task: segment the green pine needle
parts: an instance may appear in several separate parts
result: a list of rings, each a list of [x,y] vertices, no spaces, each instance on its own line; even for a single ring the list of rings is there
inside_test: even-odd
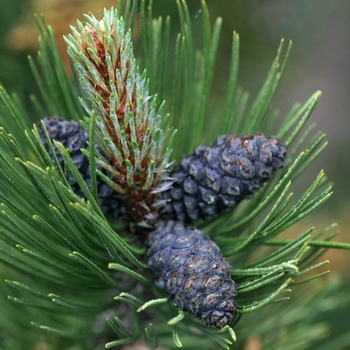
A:
[[[294,238],[283,238],[283,231],[306,217],[325,203],[333,191],[322,170],[302,193],[293,194],[295,183],[326,147],[325,135],[307,123],[321,96],[319,90],[302,104],[295,104],[282,120],[273,104],[273,99],[281,81],[291,49],[291,43],[280,42],[276,56],[257,96],[251,101],[248,92],[238,85],[239,59],[239,35],[233,31],[231,60],[226,93],[213,110],[212,91],[222,19],[212,20],[206,2],[201,0],[202,40],[199,46],[190,25],[192,16],[185,0],[178,0],[179,32],[174,35],[170,18],[153,18],[152,1],[120,0],[117,8],[131,32],[140,24],[142,55],[138,59],[148,78],[145,88],[156,95],[150,107],[163,117],[162,121],[152,119],[145,129],[143,145],[136,142],[136,125],[131,125],[132,142],[128,145],[124,131],[119,132],[122,151],[134,153],[136,162],[125,161],[130,175],[146,155],[157,158],[160,147],[165,142],[164,158],[170,164],[170,154],[175,161],[202,143],[211,143],[219,134],[274,133],[288,149],[287,165],[249,201],[244,201],[233,210],[211,221],[197,224],[222,248],[223,254],[233,266],[232,275],[238,290],[236,324],[219,330],[205,327],[200,321],[177,309],[149,278],[145,257],[146,248],[138,238],[126,233],[123,226],[107,221],[97,201],[99,177],[117,191],[122,189],[97,168],[103,165],[101,155],[95,147],[96,126],[100,119],[99,114],[85,112],[90,109],[77,79],[71,81],[63,67],[51,29],[42,17],[35,18],[40,32],[38,65],[29,57],[29,63],[37,82],[41,96],[31,98],[40,119],[52,115],[79,121],[89,134],[89,148],[81,152],[90,159],[91,184],[86,183],[63,145],[56,141],[48,143],[52,156],[44,148],[37,130],[17,95],[10,96],[0,85],[0,277],[0,349],[35,349],[43,344],[52,349],[82,349],[115,348],[143,339],[152,348],[226,349],[243,348],[252,335],[258,337],[264,349],[298,349],[310,347],[327,333],[326,316],[322,322],[315,317],[323,314],[327,308],[338,309],[349,304],[349,295],[340,292],[341,284],[333,279],[325,279],[327,261],[321,257],[328,248],[350,250],[350,243],[332,241],[338,232],[333,224],[316,233],[313,228],[295,234]],[[145,180],[146,186],[150,185],[158,166],[152,159]],[[70,185],[70,177],[75,178],[84,198],[77,197]],[[345,335],[340,338],[344,348],[350,345],[350,337]],[[333,348],[333,339],[325,340],[324,348]],[[64,163],[62,169],[55,150],[59,151]],[[43,122],[42,129],[49,140],[48,133]],[[131,124],[131,113],[126,113],[126,117]],[[94,104],[101,106],[101,100],[95,99]],[[111,144],[111,139],[104,137],[106,144]],[[276,326],[284,331],[276,333]],[[104,16],[113,16],[107,10]]]

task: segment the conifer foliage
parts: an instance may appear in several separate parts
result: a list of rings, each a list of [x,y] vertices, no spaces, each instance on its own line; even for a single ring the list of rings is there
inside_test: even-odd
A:
[[[327,333],[324,323],[315,322],[315,313],[324,310],[322,302],[334,294],[337,287],[324,281],[321,294],[310,282],[328,271],[315,272],[328,261],[320,261],[320,255],[328,248],[350,249],[349,244],[330,241],[336,234],[334,224],[316,233],[312,228],[291,239],[279,239],[278,235],[317,208],[330,197],[332,190],[321,171],[300,198],[294,199],[290,187],[325,147],[325,135],[305,126],[321,95],[317,91],[303,104],[294,105],[278,128],[271,104],[286,64],[290,49],[282,41],[262,88],[250,106],[247,102],[247,93],[237,86],[239,37],[234,33],[232,43],[232,58],[227,91],[222,108],[213,117],[222,122],[209,131],[206,127],[221,20],[211,21],[206,3],[202,0],[199,15],[203,21],[203,40],[201,48],[196,47],[191,27],[191,18],[185,0],[177,1],[180,29],[172,49],[170,18],[153,18],[151,1],[119,0],[117,9],[104,10],[101,20],[89,14],[73,28],[66,39],[68,53],[78,75],[73,85],[63,68],[52,32],[43,19],[36,18],[40,33],[38,63],[28,59],[44,100],[31,97],[40,120],[31,126],[29,117],[19,98],[9,94],[0,86],[0,244],[0,349],[85,349],[117,348],[143,339],[151,349],[183,347],[187,349],[244,348],[252,336],[258,335],[263,347],[296,349],[305,348]],[[308,282],[307,301],[302,297],[290,300],[288,293],[295,285]],[[143,53],[138,61],[134,55],[133,38],[139,28]],[[343,306],[345,297],[332,301],[335,308]],[[282,318],[284,330],[282,337],[276,329]],[[302,333],[303,340],[293,344]]]
[[[208,326],[215,325],[218,329],[231,324],[238,306],[234,299],[237,294],[236,288],[231,276],[232,269],[227,261],[222,258],[219,247],[200,231],[183,226],[183,222],[188,221],[188,217],[195,221],[199,219],[199,209],[203,219],[208,220],[218,214],[231,208],[242,199],[251,197],[272,175],[272,171],[283,167],[286,151],[276,138],[267,138],[262,135],[253,136],[249,135],[240,138],[233,136],[221,136],[211,147],[199,146],[193,156],[184,157],[171,173],[171,177],[174,183],[167,191],[161,192],[166,208],[184,208],[187,212],[188,216],[180,215],[177,210],[177,223],[171,220],[155,222],[164,215],[160,213],[154,215],[154,219],[150,227],[151,232],[147,240],[148,250],[148,267],[152,272],[156,285],[167,292],[173,304],[199,318]],[[80,150],[86,148],[88,135],[77,122],[64,120],[53,117],[44,119],[44,124],[51,140],[60,142],[69,152],[73,162],[85,181],[89,183],[90,177],[88,159]],[[109,186],[99,179],[98,184],[98,194],[100,205],[105,214],[113,213],[115,218],[121,217],[121,211],[125,212],[126,199],[120,194],[104,189]],[[51,151],[44,130],[40,128],[39,133],[46,150]],[[74,192],[81,195],[81,191],[73,176],[70,176],[70,184]],[[56,147],[55,152],[61,167],[65,166],[63,159]],[[166,200],[167,193],[171,194]],[[165,217],[170,215],[166,212]]]

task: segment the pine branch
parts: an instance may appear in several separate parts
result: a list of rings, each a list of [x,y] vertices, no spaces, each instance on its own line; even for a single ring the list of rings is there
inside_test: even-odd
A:
[[[349,243],[335,241],[335,224],[317,233],[311,228],[290,239],[280,238],[281,233],[314,211],[330,197],[332,190],[322,170],[305,191],[296,198],[292,191],[294,184],[326,147],[325,135],[307,123],[321,95],[318,91],[303,104],[295,104],[280,124],[276,122],[280,118],[272,107],[272,102],[281,80],[292,46],[281,41],[275,59],[255,100],[249,104],[248,93],[238,86],[239,36],[233,32],[231,65],[221,109],[211,118],[222,121],[206,132],[221,20],[212,21],[205,1],[201,1],[203,40],[202,47],[196,47],[191,26],[191,15],[184,0],[177,2],[180,26],[174,48],[171,44],[170,18],[153,19],[152,4],[142,0],[140,6],[137,1],[118,1],[118,10],[105,10],[102,22],[89,15],[67,40],[73,64],[77,65],[80,78],[71,82],[63,68],[51,31],[43,18],[35,17],[40,31],[38,66],[29,58],[42,97],[31,97],[40,119],[54,114],[66,119],[79,121],[88,133],[88,143],[82,153],[89,162],[89,179],[82,173],[65,145],[51,138],[44,122],[32,126],[28,115],[18,97],[10,95],[0,86],[0,204],[1,269],[0,306],[0,347],[4,349],[29,349],[45,344],[53,349],[73,348],[82,349],[116,348],[143,338],[152,349],[161,346],[169,349],[182,346],[188,349],[241,348],[255,335],[264,348],[298,349],[308,347],[327,334],[327,324],[316,319],[329,304],[335,310],[350,301],[345,293],[333,298],[340,288],[340,283],[319,278],[328,273],[321,255],[328,249],[350,249]],[[113,154],[115,174],[124,166],[128,191],[132,197],[136,189],[147,205],[153,204],[148,196],[159,184],[169,163],[170,151],[174,147],[173,160],[191,152],[202,142],[211,143],[220,133],[274,133],[288,149],[287,167],[277,172],[252,199],[243,201],[233,209],[210,220],[196,223],[221,249],[221,253],[233,267],[231,274],[238,290],[236,320],[222,329],[210,328],[170,303],[169,297],[154,285],[147,267],[145,238],[129,232],[130,225],[107,219],[99,203],[99,187],[101,179],[122,193],[126,183],[111,180],[104,171],[112,168],[105,154]],[[147,69],[141,74],[132,49],[132,32],[140,18],[143,54],[139,64]],[[142,153],[147,165],[141,181],[135,185],[135,170],[141,164],[136,156]],[[130,106],[135,96],[142,98],[146,113],[139,115]],[[141,118],[150,128],[140,139],[137,118]],[[118,121],[113,114],[122,103],[126,111]],[[108,49],[105,62],[96,47],[97,43]],[[130,94],[129,106],[118,94],[119,89]],[[107,68],[108,78],[100,78],[101,67]],[[277,325],[285,329],[286,337],[275,331]],[[341,344],[350,345],[350,337],[344,336]],[[178,129],[177,137],[166,128]],[[126,63],[117,67],[110,64],[117,61]],[[43,143],[42,134],[47,139],[47,148]],[[124,133],[128,125],[129,139]],[[151,96],[158,92],[158,101]],[[73,178],[79,191],[72,186]],[[119,85],[117,77],[124,77]]]

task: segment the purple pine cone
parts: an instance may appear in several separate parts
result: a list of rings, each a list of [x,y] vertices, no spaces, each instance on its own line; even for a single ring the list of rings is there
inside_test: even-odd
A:
[[[43,118],[43,120],[47,129],[50,139],[58,141],[63,144],[65,148],[67,148],[73,161],[86,183],[90,186],[90,171],[88,158],[83,155],[81,151],[82,148],[87,149],[88,133],[75,121],[68,121],[55,116]],[[102,211],[108,217],[116,220],[120,218],[121,214],[124,210],[124,206],[122,203],[122,198],[120,194],[116,192],[100,179],[97,177],[97,181],[99,200]],[[81,197],[84,196],[75,178],[71,175],[70,180],[70,184],[74,193]],[[39,124],[38,131],[44,146],[48,153],[51,154],[48,142],[45,136],[43,128]],[[64,167],[64,159],[56,148],[55,153],[61,166]]]
[[[58,141],[63,144],[66,149],[68,150],[73,161],[80,173],[84,179],[89,179],[89,160],[84,156],[80,150],[82,148],[87,148],[88,133],[75,121],[68,121],[54,116],[45,118],[43,120],[47,129],[50,139]],[[38,128],[39,135],[47,152],[51,155],[48,142],[45,136],[43,128],[42,129],[41,124]],[[72,176],[70,179],[71,186],[75,193],[81,192],[76,181]],[[64,162],[63,158],[57,149],[55,149],[55,153],[61,166],[64,167]]]
[[[185,227],[182,222],[168,221],[160,221],[155,230],[150,233],[147,241],[149,248],[147,255],[149,259],[148,266],[152,273],[156,285],[167,293],[172,303],[193,316],[200,319],[208,326],[213,325],[217,328],[221,328],[231,323],[236,312],[237,305],[234,299],[237,294],[235,284],[231,277],[231,265],[222,257],[219,247],[198,229]]]
[[[256,135],[245,135],[241,137],[233,135],[220,136],[211,146],[199,146],[192,155],[183,156],[180,162],[170,171],[169,176],[175,180],[172,188],[160,194],[167,203],[161,214],[162,219],[179,220],[185,222],[194,222],[200,219],[209,220],[218,214],[228,211],[243,199],[249,199],[262,187],[263,183],[271,179],[274,171],[284,167],[284,161],[287,155],[286,148],[274,137],[266,137],[260,133]]]

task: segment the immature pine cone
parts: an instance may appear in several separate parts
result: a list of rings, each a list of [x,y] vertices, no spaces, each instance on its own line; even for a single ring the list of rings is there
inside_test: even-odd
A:
[[[166,292],[173,304],[195,317],[200,319],[208,326],[213,325],[219,329],[230,324],[236,312],[237,305],[234,299],[237,294],[235,284],[231,277],[231,266],[221,255],[219,247],[214,243],[198,229],[185,227],[182,222],[168,221],[160,221],[155,230],[150,233],[147,241],[149,248],[147,255],[149,259],[148,266],[154,277],[155,284]]]
[[[172,187],[159,195],[168,202],[161,215],[162,219],[179,220],[185,222],[194,222],[201,218],[205,220],[211,219],[216,215],[227,211],[232,208],[243,199],[251,198],[261,187],[264,183],[271,179],[273,171],[283,168],[287,153],[285,148],[276,137],[266,137],[261,134],[255,135],[245,135],[241,137],[230,135],[221,136],[210,146],[199,146],[192,155],[183,156],[180,163],[176,164],[169,175],[175,181]]]
[[[83,155],[81,151],[82,148],[87,149],[88,133],[75,121],[68,121],[55,116],[43,118],[43,120],[51,140],[56,140],[63,144],[64,147],[68,149],[71,157],[78,170],[87,184],[90,185],[90,171],[88,158]],[[117,219],[120,217],[124,207],[122,203],[121,195],[116,192],[109,186],[99,178],[97,178],[98,193],[101,209],[106,216],[113,219]],[[84,196],[75,178],[71,174],[70,179],[70,184],[74,193],[81,197]],[[43,129],[41,125],[38,126],[38,131],[44,146],[48,153],[51,155],[50,148]],[[55,152],[61,167],[64,168],[64,159],[56,147]]]

